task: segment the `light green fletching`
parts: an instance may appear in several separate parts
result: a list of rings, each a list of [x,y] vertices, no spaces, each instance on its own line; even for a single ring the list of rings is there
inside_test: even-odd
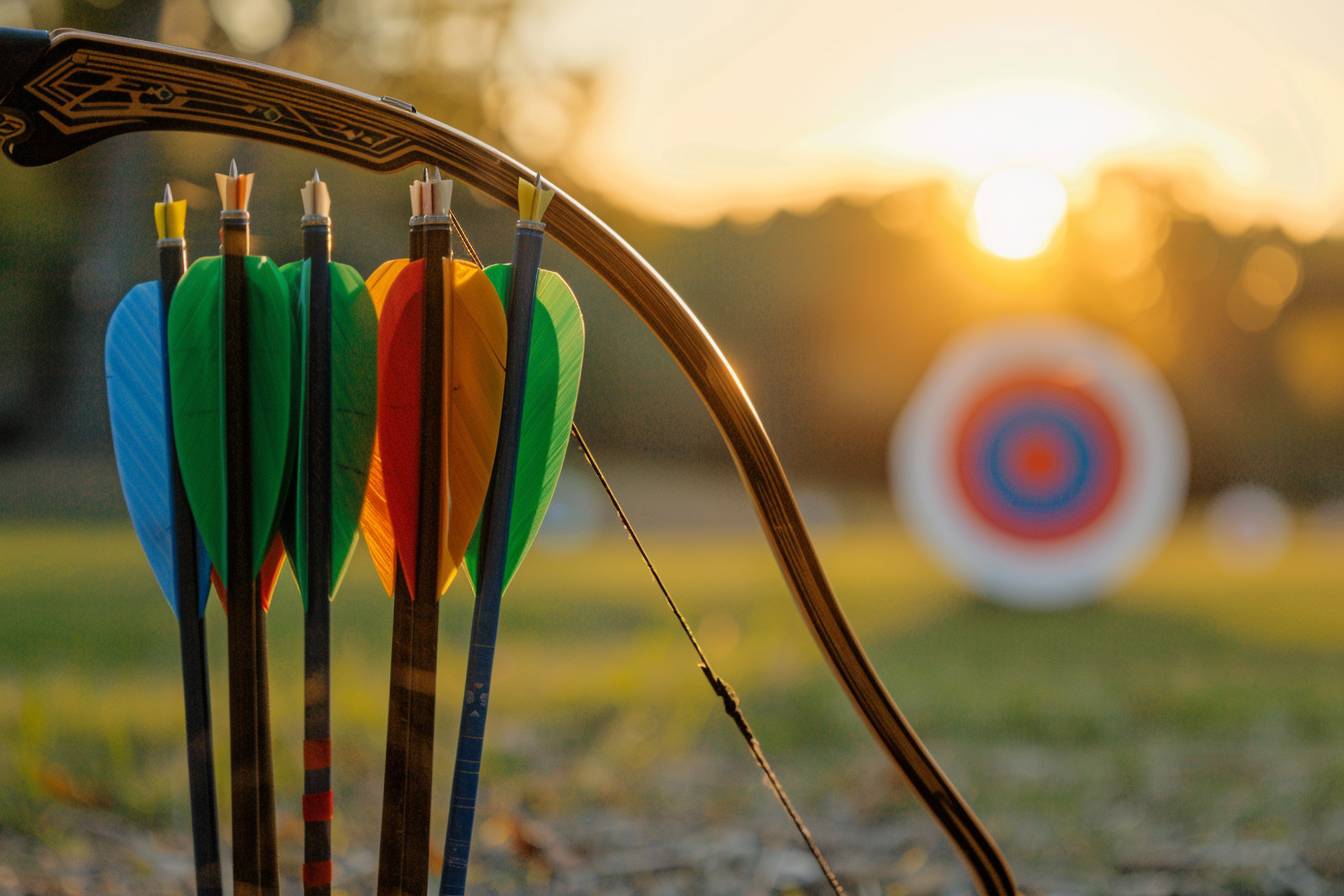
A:
[[[543,269],[539,275],[524,398],[523,415],[504,582],[506,588],[536,537],[552,499],[563,466],[578,394],[583,356],[585,332],[578,300],[560,275]],[[512,265],[496,264],[485,270],[505,304],[509,293]],[[472,583],[479,581],[480,529],[479,522],[464,560]]]
[[[186,271],[175,292],[168,319],[169,363],[175,442],[185,490],[210,558],[227,587],[229,579],[227,540],[227,498],[225,406],[223,259],[218,256],[199,259]],[[252,566],[247,575],[257,575],[273,535],[289,453],[291,378],[294,331],[286,285],[277,267],[267,258],[250,256],[244,261],[248,284],[249,391],[251,440]]]
[[[329,267],[331,294],[331,579],[330,598],[339,586],[354,549],[366,487],[376,421],[377,316],[361,275],[349,265],[332,262]],[[305,608],[309,599],[307,576],[308,534],[304,526],[302,510],[306,501],[307,447],[305,443],[306,395],[306,363],[299,364],[296,425],[298,447],[292,516],[286,525],[286,542]],[[301,357],[307,359],[308,305],[310,260],[285,265],[296,305]]]

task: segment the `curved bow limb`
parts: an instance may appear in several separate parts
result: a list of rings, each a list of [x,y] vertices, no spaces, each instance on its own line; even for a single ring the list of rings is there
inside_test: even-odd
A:
[[[372,96],[283,70],[218,55],[78,31],[55,31],[41,54],[39,32],[0,31],[0,91],[0,136],[7,156],[21,165],[37,165],[56,160],[113,135],[145,130],[188,130],[258,139],[328,156],[373,171],[391,171],[415,164],[430,164],[509,207],[513,204],[519,177],[534,180],[535,173],[484,143],[418,113],[408,103]],[[709,333],[666,281],[614,231],[568,195],[558,190],[547,216],[549,234],[601,276],[654,333],[695,388],[725,440],[784,577],[833,672],[867,725],[960,853],[979,890],[988,896],[1009,896],[1018,892],[1010,869],[987,831],[935,762],[882,683],[830,587],[778,457],[745,390]],[[34,60],[24,73],[8,60]]]

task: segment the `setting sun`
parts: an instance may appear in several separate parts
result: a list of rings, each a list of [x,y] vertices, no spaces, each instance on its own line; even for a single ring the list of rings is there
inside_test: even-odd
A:
[[[1067,196],[1064,186],[1055,175],[1042,168],[1023,167],[1004,169],[987,176],[977,189],[973,204],[970,223],[976,239],[986,251],[1006,259],[1024,259],[1040,254],[1049,244],[1066,212]]]

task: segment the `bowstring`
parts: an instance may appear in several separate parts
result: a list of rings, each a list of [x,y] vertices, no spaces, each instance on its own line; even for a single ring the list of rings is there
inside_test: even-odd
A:
[[[732,720],[771,791],[788,816],[834,894],[844,896],[846,892],[810,830],[774,770],[747,719],[740,700],[732,686],[715,671],[684,613],[669,591],[649,554],[577,424],[571,423],[571,434],[582,456],[596,478],[631,542],[634,546],[686,639],[696,654],[698,666],[712,691],[721,701],[725,714]],[[484,269],[483,263],[455,214],[449,210],[451,227],[474,264]]]

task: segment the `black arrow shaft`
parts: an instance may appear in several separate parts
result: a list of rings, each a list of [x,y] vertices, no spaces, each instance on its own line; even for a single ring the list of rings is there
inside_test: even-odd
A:
[[[197,600],[200,590],[197,550],[198,536],[177,461],[171,425],[167,429],[170,465],[175,587],[176,593],[187,601],[178,606],[179,641],[182,669],[186,726],[189,791],[197,896],[223,896],[220,856],[217,799],[215,789],[209,678],[204,622]],[[161,240],[159,250],[161,299],[161,319],[164,323],[164,355],[166,359],[166,326],[172,295],[186,268],[186,248],[184,239]],[[164,393],[166,406],[171,408],[170,392]]]
[[[332,470],[331,391],[331,293],[330,282],[331,230],[329,218],[306,219],[302,229],[303,255],[309,262],[309,288],[307,302],[303,435],[305,468],[305,498],[302,512],[306,542],[305,574],[307,606],[304,633],[304,847],[303,886],[306,896],[330,896],[332,878],[331,831],[334,803],[331,787],[330,671],[330,599],[332,571],[331,496]]]
[[[271,895],[278,893],[278,872],[275,849],[275,823],[270,744],[264,620],[257,581],[252,574],[252,485],[248,292],[245,262],[249,247],[247,216],[226,214],[221,225],[224,273],[224,331],[226,452],[229,675],[234,869],[235,896]]]

